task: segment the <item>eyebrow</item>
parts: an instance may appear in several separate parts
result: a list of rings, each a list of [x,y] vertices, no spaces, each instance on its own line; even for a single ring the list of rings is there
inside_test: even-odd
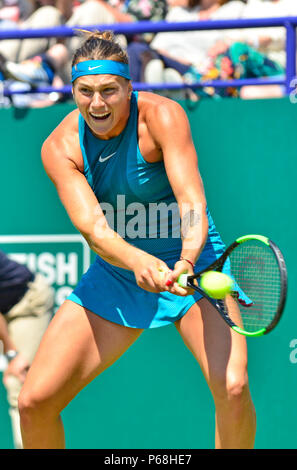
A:
[[[100,83],[99,85],[100,89],[102,87],[108,86],[115,85],[119,84],[114,80],[110,81],[108,81]],[[78,86],[85,86],[91,88],[95,87],[98,85],[94,85],[89,82],[80,81],[78,84]]]

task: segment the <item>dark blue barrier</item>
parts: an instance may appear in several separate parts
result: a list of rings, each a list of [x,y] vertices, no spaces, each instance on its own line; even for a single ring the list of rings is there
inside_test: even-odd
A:
[[[212,30],[275,27],[284,27],[286,30],[286,71],[284,79],[252,79],[230,80],[226,81],[216,80],[202,81],[190,84],[153,84],[133,83],[133,89],[139,90],[194,88],[210,86],[216,88],[231,86],[239,86],[277,84],[285,86],[288,95],[295,86],[296,70],[296,35],[297,17],[284,17],[282,18],[244,19],[234,20],[219,20],[188,22],[177,22],[171,23],[164,21],[157,22],[145,21],[134,23],[127,23],[103,24],[87,26],[77,26],[71,27],[63,26],[52,28],[47,28],[20,30],[14,30],[0,31],[0,39],[17,39],[51,37],[71,37],[78,34],[77,30],[81,29],[88,30],[111,30],[116,34],[130,35],[151,32],[189,31],[198,30]],[[38,93],[56,91],[68,94],[72,91],[70,86],[57,89],[51,87],[43,88],[36,88],[29,91]],[[18,92],[4,90],[4,94],[7,95]]]

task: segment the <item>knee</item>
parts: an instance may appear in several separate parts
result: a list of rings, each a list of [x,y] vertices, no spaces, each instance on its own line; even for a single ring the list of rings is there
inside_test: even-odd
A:
[[[42,395],[42,394],[32,390],[26,390],[25,385],[19,394],[18,401],[18,406],[22,427],[30,426],[40,419],[50,413],[54,413],[54,407],[51,407],[48,401]]]
[[[62,17],[61,13],[57,7],[49,5],[45,5],[45,6],[39,8],[32,14],[31,18],[31,22],[33,22],[35,26],[30,26],[32,27],[36,27],[35,25],[40,24],[42,27],[43,25],[48,27],[61,25],[62,23]]]
[[[21,420],[33,414],[38,408],[38,404],[40,401],[35,398],[34,397],[30,392],[26,392],[26,390],[22,389],[19,395],[18,400],[18,407],[20,415]]]
[[[247,373],[239,373],[233,372],[231,373],[227,373],[225,376],[215,380],[212,386],[212,390],[215,402],[218,403],[222,403],[233,406],[237,404],[241,405],[248,399],[249,395],[249,387]]]
[[[247,374],[243,374],[245,375],[231,375],[231,377],[228,377],[226,388],[227,392],[228,401],[242,401],[247,395],[249,388]]]

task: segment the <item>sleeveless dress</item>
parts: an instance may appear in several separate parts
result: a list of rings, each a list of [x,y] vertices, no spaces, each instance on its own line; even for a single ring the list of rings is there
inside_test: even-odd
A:
[[[84,161],[84,175],[97,198],[110,226],[129,243],[161,259],[173,270],[175,262],[179,259],[182,245],[179,229],[178,206],[167,177],[163,162],[151,163],[146,162],[140,152],[138,144],[138,92],[132,92],[130,114],[125,128],[119,135],[108,140],[103,140],[93,135],[81,115],[79,115],[79,133],[80,145]],[[150,293],[139,287],[132,271],[113,266],[98,256],[68,298],[96,314],[112,322],[129,327],[144,329],[165,326],[180,319],[201,296],[198,292],[190,296],[180,297],[168,292]],[[195,271],[208,266],[224,252],[225,248],[207,208],[209,227],[207,241],[195,267]]]

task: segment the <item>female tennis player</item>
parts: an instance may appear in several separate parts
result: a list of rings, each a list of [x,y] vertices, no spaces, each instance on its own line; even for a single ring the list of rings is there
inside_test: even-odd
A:
[[[19,402],[24,448],[62,448],[66,445],[60,413],[79,391],[120,357],[139,337],[144,329],[158,327],[174,323],[185,343],[199,363],[213,396],[216,409],[216,425],[215,446],[219,448],[253,448],[255,433],[255,413],[250,394],[247,375],[247,349],[244,337],[231,331],[208,302],[192,291],[181,287],[175,282],[180,274],[207,266],[223,252],[224,247],[207,207],[188,120],[182,107],[172,100],[147,92],[136,93],[132,90],[127,57],[110,32],[89,34],[74,55],[72,73],[73,93],[77,108],[64,119],[46,140],[42,148],[42,159],[47,174],[53,182],[73,224],[87,240],[92,250],[98,255],[73,292],[56,313],[43,339],[20,395]],[[175,205],[180,218],[177,224]]]

